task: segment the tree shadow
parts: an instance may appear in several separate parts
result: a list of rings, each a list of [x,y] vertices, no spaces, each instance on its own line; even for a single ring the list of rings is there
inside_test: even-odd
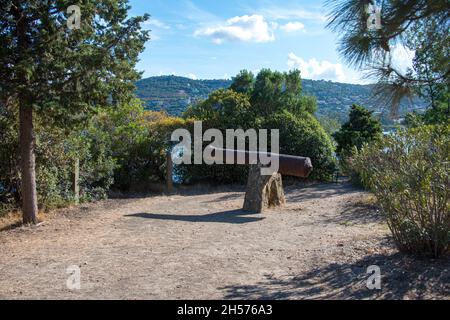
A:
[[[335,215],[328,217],[323,220],[323,223],[329,223],[351,225],[365,225],[371,223],[383,223],[386,221],[383,215],[380,211],[379,207],[375,205],[358,202],[352,202],[348,203],[341,208],[337,215]]]
[[[211,200],[203,201],[203,203],[212,203],[224,201],[232,201],[242,199],[244,198],[244,194],[242,193],[230,193],[232,194],[227,194]]]
[[[329,183],[327,184],[320,184],[307,186],[300,189],[298,187],[294,186],[285,187],[285,191],[286,195],[288,201],[294,202],[298,202],[311,200],[328,198],[332,197],[360,191],[360,190],[354,187],[348,183]]]
[[[238,224],[242,224],[260,221],[266,218],[262,217],[255,217],[255,214],[247,211],[241,210],[232,210],[228,211],[214,213],[203,215],[192,215],[170,214],[137,213],[134,214],[124,215],[128,217],[133,217],[149,219],[160,220],[164,220],[181,221],[197,223],[197,222],[204,223],[217,223]]]
[[[17,222],[16,222],[8,224],[4,226],[0,227],[0,232],[9,231],[16,229],[17,229],[24,226],[23,222],[21,221]]]
[[[380,211],[379,207],[373,204],[370,204],[358,202],[356,203],[350,203],[345,205],[340,212],[337,220],[344,221],[350,221],[354,223],[362,224],[373,223],[381,223],[385,221],[385,219]]]
[[[310,270],[305,273],[287,278],[276,278],[267,274],[264,280],[253,285],[238,285],[219,288],[219,290],[225,291],[224,299],[249,299],[260,300],[283,299],[337,299],[341,300],[352,299],[427,299],[435,297],[441,298],[450,296],[450,256],[440,260],[420,260],[401,253],[388,254],[390,255],[379,254],[365,257],[353,263],[334,263]],[[367,274],[367,268],[373,265],[379,266],[381,271],[381,290],[371,290],[367,288],[367,282],[371,274]]]

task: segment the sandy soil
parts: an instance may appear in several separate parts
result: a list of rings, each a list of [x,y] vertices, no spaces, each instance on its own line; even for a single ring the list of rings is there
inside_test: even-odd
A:
[[[393,246],[388,230],[373,207],[366,204],[367,195],[345,184],[313,185],[307,188],[287,187],[288,205],[283,209],[272,210],[263,214],[248,214],[240,210],[243,200],[243,192],[226,190],[201,194],[191,194],[120,200],[111,200],[60,211],[55,218],[37,227],[0,232],[0,298],[15,299],[224,299],[352,299],[357,298],[418,299],[450,297],[450,260],[431,261],[419,260],[398,253]],[[367,268],[373,264],[382,268],[382,290],[369,290],[366,286],[368,277]],[[68,266],[79,265],[81,272],[81,290],[69,290],[66,285]]]

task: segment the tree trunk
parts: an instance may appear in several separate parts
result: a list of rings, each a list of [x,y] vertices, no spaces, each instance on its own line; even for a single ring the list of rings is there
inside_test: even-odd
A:
[[[21,169],[21,184],[22,202],[23,222],[26,224],[37,224],[37,198],[35,168],[34,139],[33,120],[32,99],[28,90],[29,80],[25,70],[19,69],[18,75],[21,86],[25,86],[18,92],[19,111],[20,141]],[[24,63],[30,45],[30,41],[27,35],[29,28],[29,22],[26,15],[23,11],[23,5],[18,1],[14,1],[15,5],[11,6],[11,14],[15,17],[17,28],[17,37],[19,52],[18,51],[20,63]]]
[[[31,105],[27,105],[22,100],[20,103],[20,146],[21,158],[22,180],[21,186],[22,194],[22,200],[23,224],[37,224],[37,214],[38,210],[37,203],[36,178],[35,171],[34,137],[33,120],[33,113]]]

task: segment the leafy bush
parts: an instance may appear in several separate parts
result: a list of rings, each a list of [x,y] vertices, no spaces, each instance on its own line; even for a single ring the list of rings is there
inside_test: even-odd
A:
[[[36,145],[36,179],[38,195],[38,202],[41,209],[49,209],[64,206],[74,201],[73,186],[74,163],[78,159],[80,163],[80,178],[79,182],[81,202],[105,198],[114,180],[114,174],[119,168],[119,162],[125,158],[131,143],[142,131],[138,124],[137,119],[143,109],[137,101],[131,103],[118,106],[114,109],[107,109],[96,115],[86,123],[82,123],[72,128],[61,128],[36,114],[35,121]],[[20,206],[21,202],[20,165],[20,157],[18,151],[18,122],[17,115],[3,106],[0,110],[0,211],[9,211]]]
[[[208,99],[196,105],[191,107],[184,113],[184,117],[190,119],[191,125],[193,121],[202,121],[203,131],[213,128],[221,130],[224,137],[226,136],[225,129],[240,129],[247,130],[251,128],[255,128],[255,117],[250,105],[249,98],[246,94],[236,92],[232,90],[222,90],[224,89],[213,92]],[[237,165],[204,165],[182,165],[177,167],[180,175],[183,181],[188,182],[204,181],[213,180],[218,183],[242,183],[246,181],[248,170],[247,166]],[[193,137],[193,127],[192,125],[187,128]],[[211,143],[205,142],[203,148]]]
[[[18,155],[18,127],[17,114],[3,104],[0,104],[0,215],[5,212],[9,211],[14,208],[20,199],[20,195],[18,191],[20,188],[20,181]]]
[[[284,111],[273,115],[264,122],[263,127],[268,128],[279,128],[280,132],[280,153],[298,156],[303,156],[310,157],[314,167],[311,178],[315,179],[328,181],[332,179],[332,174],[336,169],[337,165],[333,155],[333,145],[330,137],[325,131],[316,118],[312,114],[305,112],[297,116],[288,111]]]
[[[426,126],[407,131],[403,130],[393,135],[386,136],[382,140],[366,146],[354,156],[352,163],[363,179],[364,183],[374,192],[387,219],[388,225],[399,248],[404,251],[422,255],[430,255],[437,257],[449,251],[450,245],[450,126],[435,127],[431,126]]]
[[[244,71],[234,78],[230,90],[219,90],[212,93],[208,99],[191,107],[185,113],[183,117],[203,121],[203,130],[214,128],[221,130],[225,136],[225,129],[241,129],[245,131],[249,129],[280,129],[280,152],[288,154],[309,157],[313,160],[314,169],[311,179],[330,180],[336,167],[335,160],[333,154],[334,147],[329,136],[324,130],[313,114],[316,110],[316,102],[315,98],[303,95],[300,74],[297,70],[288,73],[274,72],[264,68],[255,79],[251,73]],[[246,181],[248,168],[241,165],[198,165],[196,166],[183,166],[183,175],[187,180],[200,179],[206,179],[228,183],[241,183]]]
[[[373,142],[381,138],[382,134],[381,123],[372,117],[372,112],[361,106],[356,105],[352,105],[349,115],[349,119],[338,131],[333,134],[333,137],[337,143],[336,152],[339,159],[339,164],[341,172],[348,175],[353,183],[360,186],[361,182],[358,173],[354,171],[352,167],[349,163],[348,159],[353,152],[361,149],[364,144]]]

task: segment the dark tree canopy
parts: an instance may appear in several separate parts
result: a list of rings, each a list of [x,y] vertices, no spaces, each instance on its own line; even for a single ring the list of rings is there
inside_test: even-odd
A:
[[[120,103],[130,99],[134,90],[134,82],[140,77],[134,68],[149,33],[141,30],[141,24],[149,16],[128,18],[129,5],[127,0],[86,0],[80,1],[56,0],[52,1],[32,0],[1,0],[0,12],[0,105],[19,110],[20,149],[21,159],[21,187],[23,199],[22,209],[25,223],[37,223],[37,201],[35,162],[35,146],[34,117],[39,116],[45,123],[62,127],[69,127],[78,122],[86,119],[99,108]],[[80,9],[81,17],[75,16],[80,27],[74,28],[73,12],[67,10],[74,5]]]
[[[251,95],[251,100],[252,106],[258,114],[265,116],[270,115],[284,109],[296,114],[300,114],[305,111],[311,113],[315,113],[317,106],[316,99],[310,96],[304,95],[302,91],[302,81],[300,71],[297,70],[284,73],[267,69],[263,69],[258,73]]]
[[[238,75],[232,78],[232,83],[230,87],[233,91],[240,93],[250,93],[252,90],[254,85],[255,79],[253,73],[247,70],[242,70]]]
[[[0,93],[1,101],[16,99],[20,96],[25,97],[36,111],[45,111],[45,115],[54,119],[65,118],[69,115],[73,115],[77,118],[85,116],[85,112],[108,104],[115,103],[127,97],[135,89],[133,84],[139,77],[139,73],[133,69],[148,37],[148,32],[142,31],[139,25],[149,17],[127,18],[129,8],[127,0],[97,0],[73,1],[61,0],[53,1],[31,0],[26,1],[10,0],[2,0],[0,11]],[[66,8],[76,3],[81,9],[81,29],[68,29]]]
[[[372,113],[363,107],[356,105],[352,105],[349,117],[349,121],[344,124],[340,130],[336,132],[333,136],[337,143],[336,152],[341,158],[344,158],[350,154],[355,147],[359,150],[366,143],[379,139],[382,135],[382,131],[380,122],[372,117]]]
[[[393,0],[374,1],[370,0],[341,0],[328,2],[331,9],[329,27],[339,33],[339,51],[349,64],[367,70],[369,76],[378,79],[377,93],[396,108],[403,97],[418,93],[423,93],[426,88],[435,87],[432,89],[448,90],[450,69],[448,62],[450,53],[450,2],[446,0],[407,0],[403,1]],[[406,71],[398,69],[392,62],[392,56],[395,47],[401,45],[415,52],[414,67]],[[381,9],[381,28],[377,30],[370,30],[367,25],[369,15],[366,8],[370,4],[377,4]],[[436,97],[435,92],[427,92],[433,96],[426,95],[431,100]]]

